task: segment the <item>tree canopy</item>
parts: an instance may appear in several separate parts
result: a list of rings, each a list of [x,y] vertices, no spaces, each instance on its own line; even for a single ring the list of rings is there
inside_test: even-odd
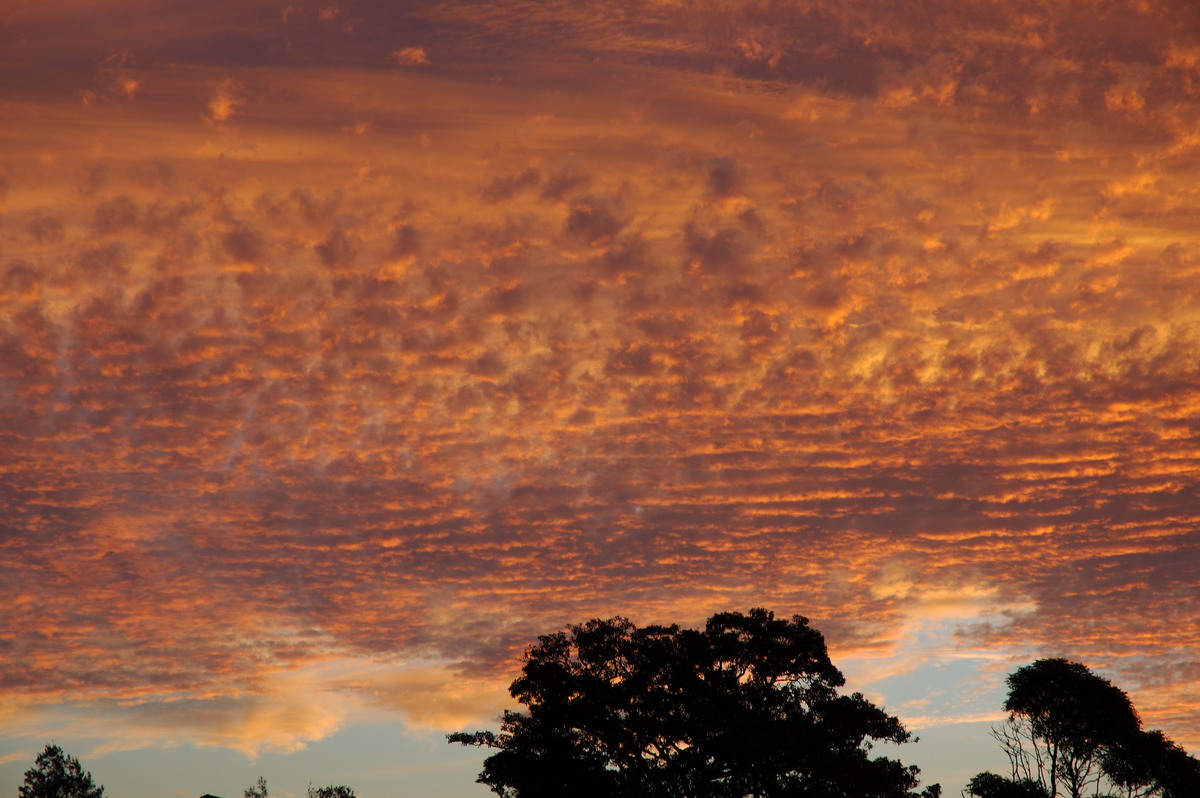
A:
[[[24,784],[18,788],[18,798],[104,798],[103,786],[95,785],[90,772],[85,772],[76,758],[65,753],[61,747],[49,743],[36,758],[34,767],[24,773]]]
[[[978,798],[1045,798],[1046,793],[1038,783],[1028,780],[1008,779],[993,773],[986,772],[978,774],[971,779],[963,792],[967,795]]]
[[[1126,798],[1177,798],[1200,795],[1200,763],[1159,731],[1142,731],[1140,719],[1127,694],[1080,663],[1059,659],[1043,659],[1018,669],[1007,677],[1009,692],[1003,708],[1009,712],[1007,720],[992,730],[1010,761],[1011,779],[985,772],[974,777],[964,793],[977,798],[1047,798],[1099,796]]]
[[[310,784],[307,791],[308,798],[356,798],[355,792],[349,787],[342,785],[336,786],[332,785],[321,787],[314,787]]]
[[[829,659],[823,637],[802,615],[780,620],[767,610],[712,615],[702,630],[682,629],[676,625],[638,627],[625,618],[597,619],[542,637],[526,654],[521,676],[512,683],[510,692],[528,711],[505,711],[500,731],[448,734],[449,741],[494,748],[477,780],[504,798],[660,798],[734,798],[802,795],[817,798],[904,798],[917,795],[919,769],[870,752],[874,741],[905,743],[912,737],[899,722],[858,694],[840,695],[845,678]],[[920,795],[938,796],[941,789],[935,784]]]

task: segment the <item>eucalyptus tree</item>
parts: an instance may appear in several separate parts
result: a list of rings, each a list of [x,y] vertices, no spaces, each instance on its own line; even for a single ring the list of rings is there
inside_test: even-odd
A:
[[[1127,694],[1080,663],[1058,658],[1037,660],[1007,676],[1008,694],[1004,707],[1009,717],[993,728],[993,735],[1009,759],[1011,779],[984,772],[973,779],[963,794],[980,798],[1007,798],[1027,795],[1049,798],[1179,798],[1200,796],[1200,763],[1159,731],[1143,731],[1140,718]]]

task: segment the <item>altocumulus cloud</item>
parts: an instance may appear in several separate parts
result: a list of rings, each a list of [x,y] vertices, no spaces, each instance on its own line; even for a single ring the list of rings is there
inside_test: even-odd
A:
[[[1047,652],[1082,658],[1117,675],[1150,722],[1195,748],[1197,556],[1197,171],[1198,12],[1187,3],[1048,4],[1023,10],[982,1],[866,11],[859,3],[516,6],[506,3],[315,6],[153,4],[133,30],[105,3],[86,10],[87,36],[54,3],[18,9],[13,67],[6,79],[0,279],[0,394],[3,646],[2,707],[22,733],[37,734],[63,716],[112,729],[113,748],[159,742],[167,716],[178,739],[245,750],[291,750],[372,712],[399,711],[415,725],[454,725],[498,708],[520,652],[537,634],[596,614],[693,623],[715,610],[760,605],[807,614],[874,681],[954,656],[989,662]],[[944,714],[977,717],[968,702]],[[936,631],[938,649],[912,642]]]

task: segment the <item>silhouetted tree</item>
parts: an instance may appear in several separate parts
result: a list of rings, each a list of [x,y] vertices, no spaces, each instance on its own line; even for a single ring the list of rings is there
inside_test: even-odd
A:
[[[1184,798],[1200,796],[1200,760],[1186,752],[1181,746],[1162,736],[1162,732],[1157,731],[1151,732],[1163,739],[1156,745],[1156,753],[1153,760],[1155,778],[1158,783],[1162,798]]]
[[[244,798],[269,798],[267,783],[264,777],[260,776],[257,780],[256,784],[248,788],[244,792]]]
[[[1046,793],[1041,786],[1034,782],[1026,780],[1019,781],[1007,778],[988,772],[984,772],[973,777],[963,792],[964,796],[973,796],[977,798],[1046,798]]]
[[[1160,730],[1141,731],[1120,745],[1109,748],[1102,757],[1102,768],[1116,789],[1115,794],[1125,798],[1145,798],[1150,795],[1165,798],[1179,798],[1200,796],[1200,761],[1190,756],[1178,745],[1169,739]]]
[[[1009,712],[1008,728],[998,734],[1010,758],[1019,765],[1015,772],[1020,778],[1038,781],[1053,798],[1058,796],[1059,782],[1069,798],[1082,798],[1086,786],[1100,776],[1100,755],[1108,748],[1130,738],[1139,731],[1140,721],[1127,695],[1104,678],[1092,673],[1086,666],[1063,659],[1042,659],[1019,669],[1007,678],[1009,693],[1003,708]]]
[[[681,629],[677,625],[637,627],[627,619],[593,620],[544,637],[526,653],[522,674],[509,690],[528,712],[505,711],[501,731],[448,734],[449,741],[498,749],[486,759],[478,780],[505,798],[739,798],[750,796],[909,798],[917,786],[919,770],[886,757],[870,757],[871,741],[906,742],[912,737],[900,723],[858,694],[838,695],[845,679],[829,660],[823,637],[800,615],[785,621],[760,608],[747,613],[714,614],[703,630]],[[941,789],[935,784],[921,795],[936,798]]]
[[[1200,763],[1158,731],[1141,731],[1141,722],[1127,694],[1081,664],[1062,659],[1043,659],[1018,669],[1006,679],[1010,691],[1003,707],[1009,712],[1007,720],[992,730],[1010,760],[1011,780],[985,772],[975,777],[964,793],[982,798],[1005,798],[1024,795],[1014,790],[1023,785],[1037,785],[1037,794],[1048,798],[1098,796],[1118,798],[1176,798],[1200,796]]]
[[[307,791],[308,798],[356,798],[355,792],[350,788],[346,786],[338,786],[314,787],[310,784]]]
[[[18,798],[103,798],[103,787],[95,784],[90,773],[83,771],[79,762],[75,757],[68,755],[58,745],[48,744],[36,758],[34,767],[24,773],[24,784],[18,788]]]

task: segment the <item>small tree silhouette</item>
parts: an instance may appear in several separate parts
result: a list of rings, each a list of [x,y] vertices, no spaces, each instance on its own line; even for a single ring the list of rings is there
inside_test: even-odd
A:
[[[49,743],[35,761],[35,766],[24,773],[24,783],[18,790],[18,798],[104,798],[103,786],[98,786],[94,783],[90,772],[83,771],[78,760],[74,757],[66,754],[59,746]]]
[[[248,788],[244,791],[244,798],[269,798],[267,783],[264,777],[260,776],[255,785]]]
[[[310,784],[307,791],[308,798],[356,798],[355,792],[349,787],[340,785],[338,786],[314,787]]]

